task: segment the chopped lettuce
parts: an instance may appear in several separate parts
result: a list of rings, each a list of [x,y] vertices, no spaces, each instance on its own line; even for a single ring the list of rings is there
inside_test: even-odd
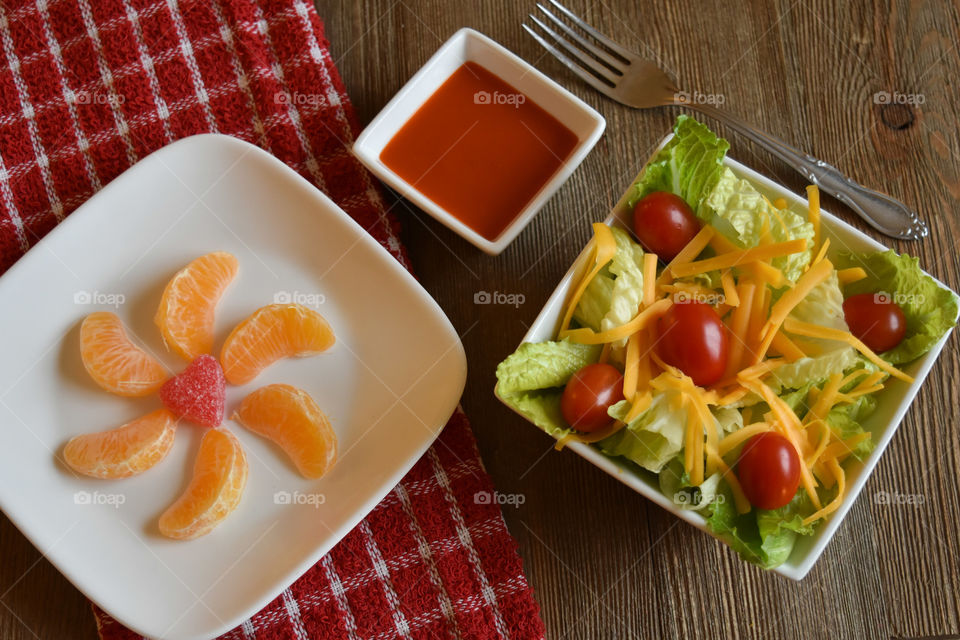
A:
[[[655,395],[649,408],[618,432],[600,442],[599,447],[606,454],[612,456],[622,456],[644,468],[657,473],[672,459],[676,457],[682,447],[686,418],[684,413],[674,410],[671,405],[669,392]],[[627,401],[622,401],[609,408],[608,412],[611,417],[622,421],[631,407]]]
[[[707,508],[705,515],[708,528],[716,535],[722,539],[744,559],[767,568],[776,565],[766,561],[762,547],[762,543],[757,526],[756,515],[752,512],[740,515],[736,509],[732,493],[729,488],[724,484],[721,491],[713,502]]]
[[[812,241],[815,232],[812,224],[804,217],[788,209],[778,210],[747,180],[739,178],[725,166],[712,189],[705,197],[697,212],[699,217],[716,228],[723,235],[743,249],[759,245],[763,228],[768,227],[773,241],[780,242],[801,238]],[[781,269],[787,280],[796,281],[812,258],[809,250],[774,259],[773,265]]]
[[[573,317],[576,322],[595,331],[599,331],[602,320],[611,307],[611,302],[614,290],[614,280],[605,269],[591,280],[581,297],[574,311]]]
[[[834,374],[849,369],[858,363],[859,357],[855,349],[842,342],[807,337],[806,342],[815,346],[821,351],[818,355],[799,359],[795,362],[782,365],[771,374],[770,381],[775,390],[784,389],[797,389],[809,384],[819,384]],[[843,314],[843,295],[834,272],[829,278],[812,289],[808,295],[791,311],[790,316],[800,321],[845,331],[848,329]]]
[[[498,365],[496,373],[498,380],[497,393],[504,402],[549,434],[558,438],[570,432],[560,409],[563,387],[574,373],[584,366],[596,362],[599,357],[600,347],[579,344],[566,341],[549,341],[540,343],[525,343]]]
[[[681,196],[696,212],[704,195],[709,192],[719,175],[722,167],[721,163],[729,147],[729,142],[716,136],[708,127],[685,115],[679,115],[674,128],[674,136],[646,166],[640,180],[633,186],[634,192],[627,202],[631,208],[644,196],[655,191],[666,191]]]
[[[740,411],[735,408],[725,407],[712,407],[711,410],[719,426],[719,433],[724,434],[731,433],[738,430],[744,426],[743,416]]]
[[[905,255],[898,255],[892,250],[880,252],[857,254],[843,253],[836,261],[838,268],[862,267],[867,274],[867,278],[845,285],[844,294],[850,296],[862,293],[873,293],[888,296],[902,308],[907,322],[906,336],[899,345],[880,355],[891,364],[909,363],[927,352],[948,331],[957,323],[958,309],[958,298],[953,292],[941,286],[932,278],[921,271],[918,259]]]
[[[563,390],[558,388],[519,392],[503,398],[511,407],[553,437],[559,438],[571,431],[563,417],[560,405]]]
[[[689,476],[684,470],[682,462],[679,458],[674,458],[669,464],[665,466],[658,477],[660,492],[672,500],[675,505],[681,509],[702,511],[708,508],[713,501],[717,500],[722,491],[721,480],[721,474],[716,473],[705,479],[701,485],[697,486],[690,485]]]
[[[722,489],[706,509],[707,524],[711,531],[723,539],[744,558],[764,568],[776,567],[788,559],[795,543],[797,535],[808,535],[813,533],[813,526],[803,524],[803,518],[816,511],[802,487],[790,503],[776,510],[755,509],[745,514],[738,514],[729,488],[722,484]]]
[[[760,555],[766,566],[776,566],[783,563],[789,558],[797,535],[812,535],[813,526],[803,524],[803,518],[812,514],[815,510],[805,490],[801,488],[789,504],[774,510],[757,510],[756,516],[758,531],[761,540]]]
[[[858,398],[858,402],[848,405],[841,405],[832,409],[827,416],[827,423],[840,438],[844,440],[865,432],[860,422],[870,415],[876,407],[876,400],[871,396],[865,395]],[[858,460],[863,460],[873,449],[875,444],[871,438],[858,443],[851,452],[851,456]]]
[[[597,346],[583,345],[564,340],[522,344],[517,350],[498,365],[496,372],[498,383],[498,394],[505,398],[519,392],[561,387],[582,367],[597,361],[601,348]]]
[[[825,327],[847,331],[848,327],[845,321],[843,309],[844,296],[839,284],[836,272],[832,272],[828,278],[813,288],[794,308],[789,316],[800,321]]]
[[[771,373],[767,383],[778,393],[784,389],[798,389],[810,383],[817,384],[821,383],[834,374],[842,372],[856,366],[860,361],[859,353],[845,344],[813,357],[804,357],[792,363],[783,364]]]
[[[601,321],[601,330],[607,330],[624,324],[633,318],[636,314],[643,295],[643,250],[625,231],[617,227],[611,229],[616,242],[617,249],[608,267],[610,273],[615,276],[609,309]]]

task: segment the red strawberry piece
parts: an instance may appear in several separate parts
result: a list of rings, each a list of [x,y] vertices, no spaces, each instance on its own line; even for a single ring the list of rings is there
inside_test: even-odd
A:
[[[209,355],[201,355],[194,360],[183,372],[164,383],[159,392],[160,397],[164,405],[177,415],[201,426],[216,427],[222,423],[225,403],[225,379],[221,366],[215,358]]]

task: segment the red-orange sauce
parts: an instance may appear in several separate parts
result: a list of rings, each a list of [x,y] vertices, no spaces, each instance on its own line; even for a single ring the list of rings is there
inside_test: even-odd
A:
[[[381,161],[419,191],[484,237],[494,241],[564,162],[579,141],[574,133],[542,108],[496,75],[474,62],[467,62],[454,72],[399,130],[380,154]]]

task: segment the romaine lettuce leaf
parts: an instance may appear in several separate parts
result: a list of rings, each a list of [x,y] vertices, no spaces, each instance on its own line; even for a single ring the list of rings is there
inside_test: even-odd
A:
[[[715,500],[707,507],[706,520],[709,529],[723,540],[744,559],[750,562],[769,568],[776,565],[767,562],[758,530],[754,511],[743,514],[737,514],[732,493],[727,485],[723,483],[721,490]]]
[[[501,396],[507,404],[539,427],[548,434],[556,438],[562,437],[571,431],[563,417],[560,405],[563,390],[558,388],[518,392],[506,397]]]
[[[778,393],[785,389],[798,389],[809,384],[819,385],[833,374],[842,372],[856,366],[860,360],[857,352],[846,344],[814,357],[805,357],[794,362],[784,364],[773,371],[767,381],[768,385]]]
[[[591,281],[582,295],[574,312],[573,317],[576,322],[595,331],[600,331],[601,321],[611,307],[611,301],[614,290],[614,279],[610,276],[609,272],[601,271]]]
[[[627,232],[614,226],[612,230],[617,246],[617,250],[608,266],[610,273],[615,277],[611,294],[611,304],[600,324],[600,329],[604,331],[617,327],[628,322],[637,314],[643,294],[643,251],[639,244],[633,241]]]
[[[847,331],[848,327],[845,321],[843,309],[844,296],[840,287],[837,274],[834,270],[828,278],[812,289],[794,308],[789,316],[800,321],[825,327]]]
[[[627,202],[631,210],[639,199],[654,191],[666,191],[681,196],[696,212],[702,199],[712,188],[721,170],[721,163],[729,147],[729,142],[716,136],[708,127],[687,115],[679,115],[674,128],[674,136],[648,164],[639,180],[633,187],[634,192]]]
[[[836,261],[838,268],[862,266],[867,274],[866,278],[844,286],[844,295],[849,296],[869,292],[890,296],[903,310],[907,323],[907,331],[904,340],[896,347],[882,354],[884,359],[893,364],[899,364],[912,361],[924,354],[948,331],[956,324],[958,312],[957,296],[920,271],[918,259],[905,255],[898,255],[893,250],[861,254],[842,253]]]
[[[844,440],[865,432],[859,421],[863,419],[872,412],[876,405],[876,401],[871,398],[871,401],[860,402],[845,406],[838,406],[831,410],[827,417],[828,424],[839,437]],[[856,445],[850,455],[857,460],[863,460],[873,449],[875,445],[872,438],[863,441]],[[863,400],[871,396],[860,396]]]
[[[667,497],[671,499],[678,508],[692,510],[705,511],[712,502],[716,500],[721,491],[721,473],[716,473],[705,479],[701,485],[695,487],[690,484],[688,475],[683,468],[683,464],[679,458],[675,458],[663,468],[658,477],[660,491]]]
[[[749,248],[759,244],[765,219],[767,220],[773,241],[780,242],[799,238],[814,239],[814,226],[802,216],[788,209],[780,210],[774,208],[748,180],[739,178],[728,167],[724,167],[712,189],[705,197],[697,212],[698,217],[715,227],[723,235],[742,248]],[[774,259],[772,264],[781,269],[785,277],[792,281],[797,280],[811,259],[811,250]]]
[[[612,456],[622,456],[651,471],[659,473],[667,463],[679,453],[682,447],[686,417],[684,412],[678,412],[673,409],[669,400],[670,393],[656,394],[648,409],[618,432],[598,443],[601,450],[606,454]],[[630,409],[629,401],[622,401],[609,408],[608,414],[615,419],[622,420]]]
[[[498,365],[496,372],[499,395],[504,398],[520,392],[564,386],[573,374],[582,367],[597,361],[601,350],[600,346],[584,345],[564,340],[522,344],[517,350]]]
[[[783,507],[773,510],[767,510],[757,509],[756,514],[757,526],[761,541],[761,555],[768,566],[776,566],[784,562],[788,559],[794,545],[797,535],[811,535],[814,530],[812,526],[803,524],[803,518],[812,514],[815,510],[805,490],[801,488],[791,502]]]
[[[707,524],[712,531],[723,539],[745,559],[768,569],[780,565],[790,557],[797,535],[808,535],[813,533],[813,527],[802,523],[803,518],[816,511],[802,488],[789,504],[777,510],[755,509],[745,514],[737,514],[732,494],[725,483],[721,483],[722,490],[707,508]]]

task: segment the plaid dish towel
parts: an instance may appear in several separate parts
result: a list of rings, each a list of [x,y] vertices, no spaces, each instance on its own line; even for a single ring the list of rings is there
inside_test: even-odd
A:
[[[4,271],[44,235],[99,189],[143,156],[179,138],[208,131],[232,135],[263,147],[323,190],[403,264],[408,265],[395,219],[386,211],[378,187],[348,151],[359,126],[329,52],[322,23],[307,0],[0,0],[0,272]],[[497,638],[521,640],[543,638],[544,630],[513,541],[496,504],[478,504],[475,494],[494,490],[480,460],[467,419],[458,411],[429,451],[394,490],[340,544],[267,607],[224,636],[228,638]],[[100,636],[106,640],[138,637],[94,606]]]

